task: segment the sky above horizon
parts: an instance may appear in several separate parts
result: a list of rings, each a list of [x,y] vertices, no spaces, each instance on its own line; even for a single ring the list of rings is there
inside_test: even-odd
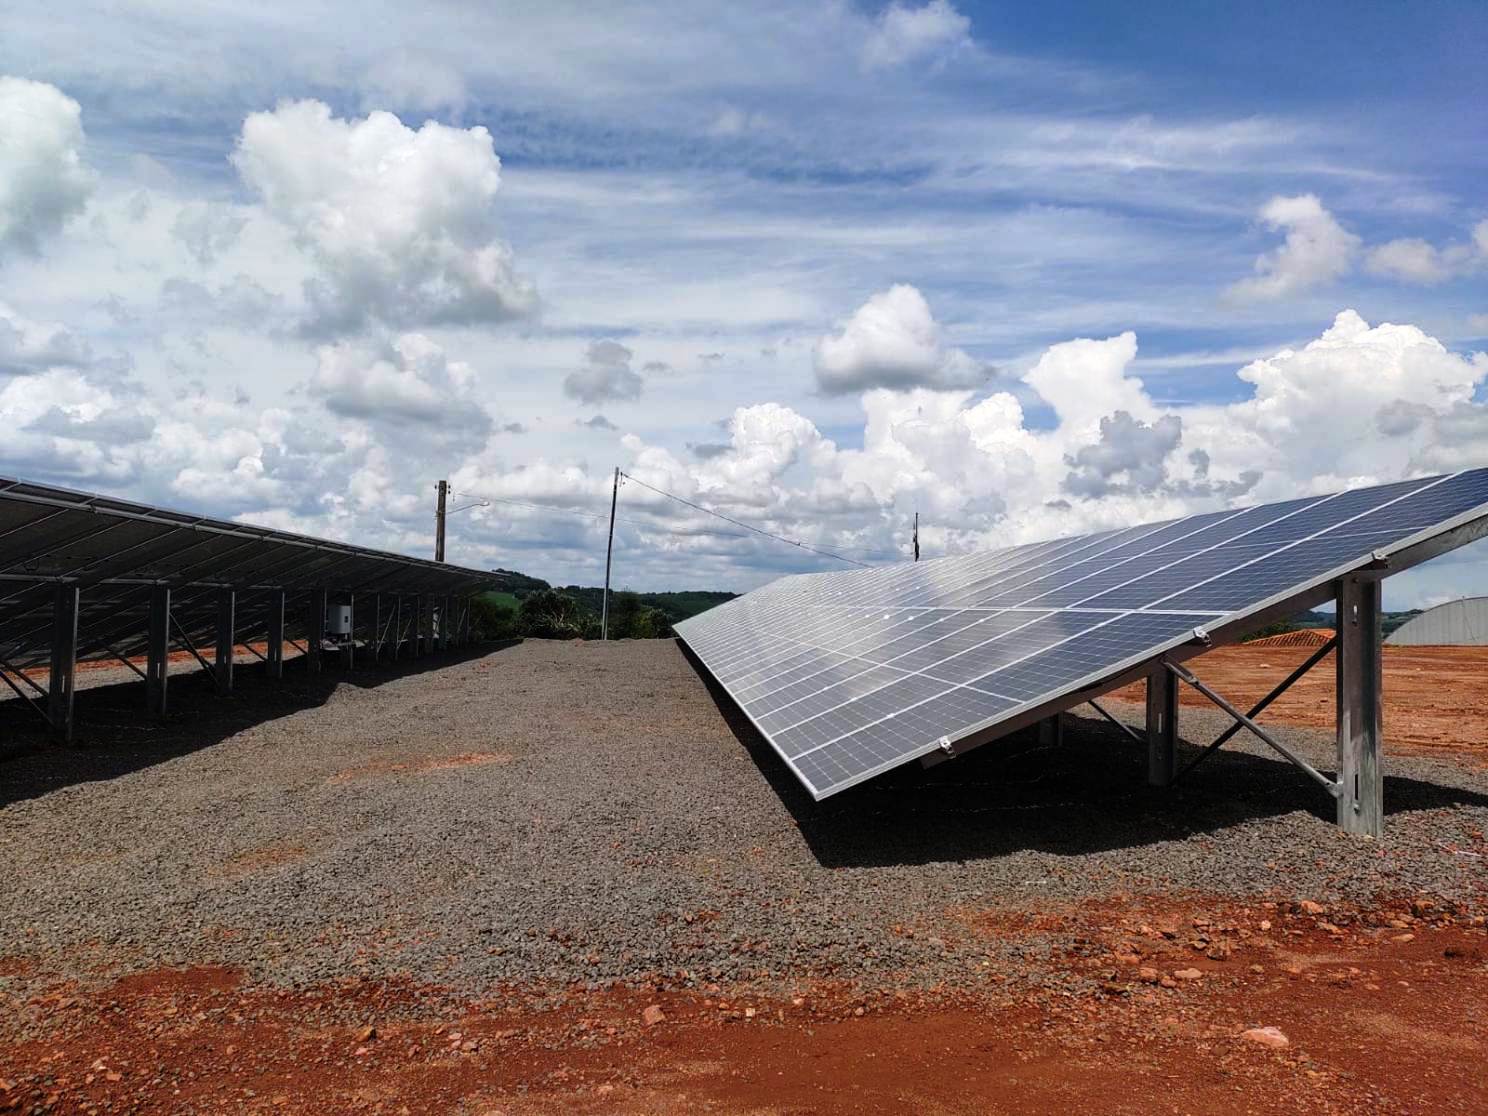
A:
[[[584,4],[83,3],[6,5],[0,70],[0,472],[423,555],[432,549],[434,482],[448,476],[464,510],[450,521],[449,559],[583,585],[601,581],[612,469],[792,540],[871,563],[906,559],[916,511],[927,557],[1488,463],[1488,112],[1488,10],[1480,4],[921,3]],[[634,589],[750,588],[781,574],[838,565],[810,551],[746,534],[633,483],[621,489],[614,581]],[[1480,544],[1386,583],[1387,606],[1412,607],[1488,590],[1488,551]]]

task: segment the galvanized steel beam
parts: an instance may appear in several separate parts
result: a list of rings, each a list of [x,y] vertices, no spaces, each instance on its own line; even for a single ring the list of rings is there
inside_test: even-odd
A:
[[[149,610],[146,678],[147,710],[153,716],[163,718],[167,712],[169,638],[171,602],[171,588],[160,584],[151,590]]]
[[[1347,832],[1378,837],[1383,829],[1383,775],[1380,762],[1381,736],[1382,662],[1380,630],[1381,594],[1379,580],[1351,575],[1339,580],[1337,600],[1338,649],[1336,674],[1338,775],[1338,824]]]
[[[281,589],[273,589],[268,593],[267,610],[267,671],[270,677],[282,680],[284,659],[285,609],[285,591]]]
[[[65,743],[72,742],[74,729],[74,694],[80,590],[74,585],[59,585],[55,588],[53,625],[48,692],[48,720],[53,738]]]
[[[234,665],[236,614],[236,591],[230,588],[218,589],[217,602],[216,640],[213,672],[217,693],[224,696],[233,690],[233,671]]]
[[[1168,670],[1160,667],[1147,677],[1146,692],[1146,734],[1148,749],[1148,783],[1154,786],[1167,786],[1171,784],[1176,772],[1178,708],[1178,696],[1175,678]]]

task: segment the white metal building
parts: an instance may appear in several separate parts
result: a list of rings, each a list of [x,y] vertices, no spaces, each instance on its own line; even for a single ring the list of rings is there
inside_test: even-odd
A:
[[[1413,618],[1387,637],[1385,643],[1393,645],[1488,645],[1488,597],[1473,597],[1448,602],[1430,609]]]

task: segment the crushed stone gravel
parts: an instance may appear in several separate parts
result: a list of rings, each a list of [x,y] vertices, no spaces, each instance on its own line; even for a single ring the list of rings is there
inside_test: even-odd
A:
[[[511,985],[760,981],[781,986],[816,979],[951,986],[972,983],[1049,944],[1030,934],[1000,942],[972,929],[978,914],[1034,910],[1112,895],[1188,893],[1224,897],[1300,896],[1334,905],[1423,893],[1482,910],[1488,885],[1482,853],[1488,822],[1488,770],[1387,753],[1385,839],[1350,838],[1332,824],[1333,801],[1257,741],[1238,740],[1170,792],[1146,787],[1144,751],[1089,710],[1067,716],[1064,743],[1054,750],[1021,733],[926,771],[916,764],[816,804],[731,704],[672,641],[573,643],[531,641],[406,665],[273,681],[244,666],[234,695],[218,699],[199,676],[172,681],[173,719],[162,727],[143,720],[140,687],[106,679],[79,694],[80,744],[0,760],[0,959],[25,959],[54,972],[226,963],[264,980],[301,986],[353,976],[407,976],[478,996]],[[1279,736],[1326,771],[1333,745],[1327,734],[1281,727]],[[1183,710],[1183,737],[1205,743],[1227,724],[1222,714]],[[0,712],[0,738],[24,732],[17,701]],[[1112,711],[1138,725],[1141,709],[1117,705]]]

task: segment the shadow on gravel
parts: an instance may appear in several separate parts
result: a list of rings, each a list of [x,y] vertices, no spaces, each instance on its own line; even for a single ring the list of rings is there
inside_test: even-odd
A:
[[[817,803],[691,651],[679,643],[733,732],[793,816],[814,855],[824,867],[866,867],[991,858],[1028,850],[1074,855],[1139,846],[1218,831],[1251,821],[1305,810],[1330,824],[1336,815],[1333,801],[1289,762],[1227,749],[1212,756],[1172,789],[1147,786],[1145,750],[1096,714],[1065,713],[1064,742],[1057,748],[1039,746],[1035,730],[1015,733],[930,769],[910,763]],[[1488,808],[1488,794],[1412,778],[1386,777],[1386,814],[1464,805]],[[1185,740],[1179,753],[1180,770],[1201,747]]]
[[[204,670],[170,675],[169,687],[170,713],[164,721],[153,721],[145,713],[145,688],[142,680],[125,681],[80,689],[75,693],[76,729],[72,746],[49,744],[39,720],[18,700],[0,701],[0,808],[71,785],[113,778],[214,745],[252,726],[323,704],[339,685],[368,688],[475,659],[518,645],[519,639],[483,644],[396,664],[358,665],[351,672],[340,668],[334,655],[328,655],[323,673],[310,675],[302,658],[286,660],[283,680],[270,679],[262,662],[235,664],[233,694],[221,698]]]

